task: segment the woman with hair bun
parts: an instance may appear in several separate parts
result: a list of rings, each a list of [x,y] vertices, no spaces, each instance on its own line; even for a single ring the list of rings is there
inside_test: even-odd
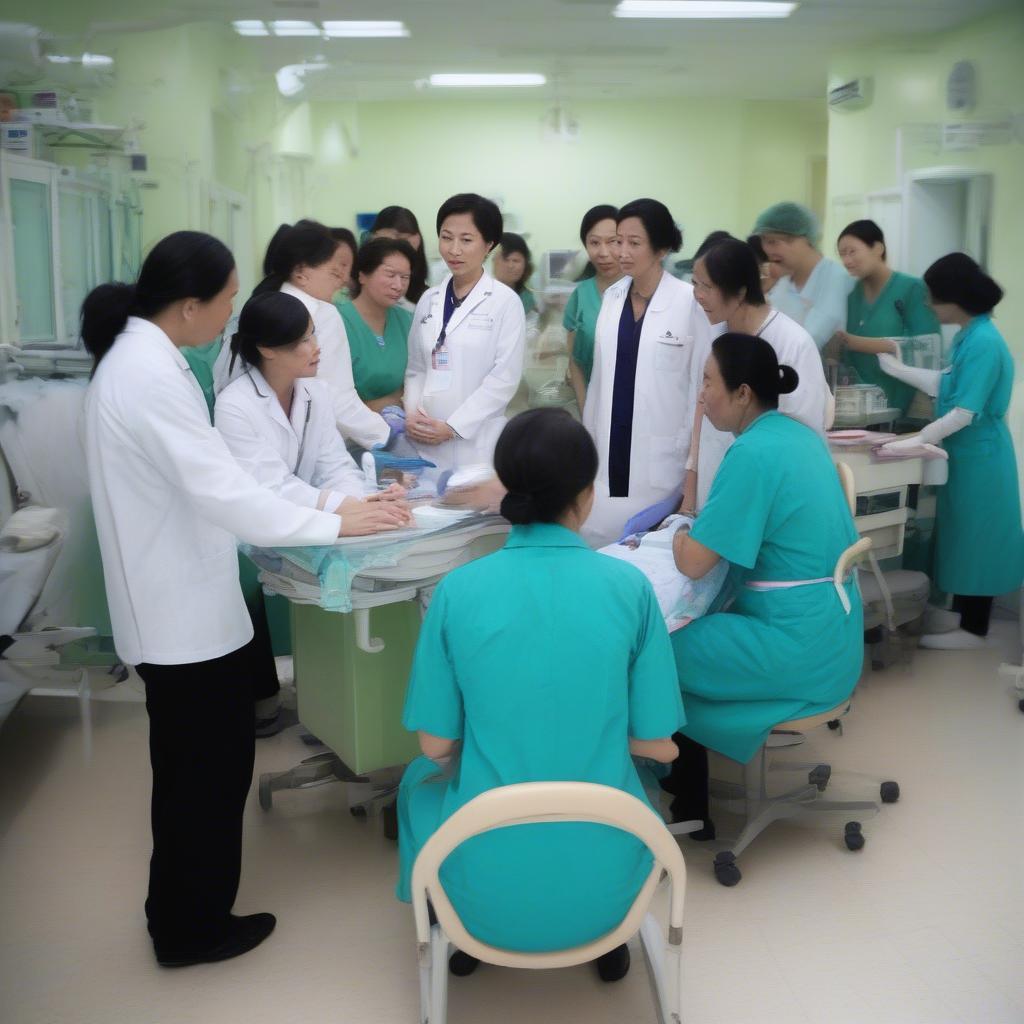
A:
[[[850,695],[861,673],[863,652],[861,600],[854,581],[832,578],[840,556],[858,537],[833,461],[822,439],[807,426],[778,412],[779,396],[792,393],[799,382],[795,370],[779,363],[773,347],[763,338],[729,332],[716,339],[706,365],[703,390],[706,415],[714,427],[737,435],[717,471],[707,504],[689,532],[677,531],[673,549],[678,569],[691,578],[702,578],[723,558],[731,564],[729,583],[736,597],[728,612],[710,613],[671,635],[688,722],[676,740],[682,753],[665,785],[675,796],[672,807],[675,820],[703,819],[707,823],[702,838],[713,838],[714,828],[708,819],[707,748],[744,764],[754,756],[773,726],[788,719],[830,709]]]
[[[677,755],[670,738],[684,720],[667,633],[651,584],[635,567],[590,550],[578,533],[591,508],[599,456],[587,431],[564,410],[534,409],[511,419],[497,442],[493,464],[506,491],[501,510],[514,526],[504,549],[449,573],[439,584],[420,633],[403,720],[407,729],[418,731],[423,755],[406,769],[399,794],[400,899],[410,900],[410,875],[417,853],[433,832],[459,808],[484,791],[516,783],[568,779],[619,788],[646,802],[645,788],[630,754],[668,763]],[[620,922],[651,868],[650,854],[635,838],[602,826],[568,824],[503,830],[466,842],[446,860],[440,872],[445,889],[470,932],[483,942],[520,951],[545,951],[583,944],[607,933]],[[598,959],[597,970],[605,982],[622,978],[630,963],[623,945]],[[449,963],[454,974],[470,973],[477,962],[459,951]],[[452,758],[458,761],[453,771],[440,771]]]
[[[949,456],[948,484],[937,489],[936,542],[933,578],[938,588],[953,597],[952,611],[942,623],[932,614],[931,631],[920,639],[921,646],[934,649],[971,649],[984,646],[994,597],[1018,589],[1024,577],[1024,537],[1022,533],[1017,466],[1013,443],[1005,421],[1013,384],[1014,366],[1007,344],[991,320],[991,312],[1004,296],[1001,287],[965,253],[951,253],[932,264],[923,276],[938,322],[961,328],[953,340],[951,366],[943,373],[904,366],[897,353],[878,356],[883,371],[935,398],[938,418],[919,433],[883,446],[892,452],[925,443],[942,444]]]

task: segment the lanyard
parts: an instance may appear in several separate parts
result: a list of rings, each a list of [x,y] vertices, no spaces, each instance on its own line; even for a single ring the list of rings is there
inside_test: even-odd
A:
[[[304,420],[294,472],[297,476],[302,459],[308,426],[311,414],[311,400],[308,396],[306,399],[306,408]]]
[[[437,353],[445,344],[448,324],[453,314],[465,301],[471,293],[460,299],[455,296],[454,289],[454,278],[448,282],[445,295],[443,309],[442,329],[434,346],[433,353]]]

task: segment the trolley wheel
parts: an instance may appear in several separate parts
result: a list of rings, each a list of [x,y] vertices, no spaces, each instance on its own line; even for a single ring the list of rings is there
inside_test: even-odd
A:
[[[723,851],[715,855],[713,867],[716,879],[722,886],[732,887],[738,884],[742,877],[739,867],[735,864],[735,855],[730,851]]]
[[[841,730],[841,723],[839,719],[830,720],[827,724],[829,729],[833,731]]]
[[[1018,707],[1021,712],[1024,712],[1024,699],[1021,699],[1018,703]]]
[[[397,802],[393,801],[383,807],[381,811],[382,824],[384,837],[389,840],[397,841],[398,835]]]
[[[367,808],[361,805],[350,807],[350,814],[355,818],[362,820],[366,820],[368,815]]]
[[[827,764],[819,764],[808,773],[808,780],[809,784],[815,785],[819,792],[824,792],[829,784],[831,772],[831,766]]]
[[[847,847],[850,851],[860,851],[864,846],[866,841],[862,831],[862,826],[860,822],[852,821],[845,824],[844,840]]]
[[[272,809],[273,796],[269,778],[261,778],[258,787],[258,794],[259,804],[262,810],[266,812]]]
[[[900,788],[897,781],[883,781],[880,786],[880,796],[883,803],[894,803],[898,801],[900,796]]]

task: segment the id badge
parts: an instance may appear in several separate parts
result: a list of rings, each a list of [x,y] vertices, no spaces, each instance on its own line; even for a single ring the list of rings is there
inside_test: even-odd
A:
[[[446,345],[443,344],[431,353],[431,369],[427,386],[428,392],[435,393],[448,390],[452,385],[452,378],[451,355]]]

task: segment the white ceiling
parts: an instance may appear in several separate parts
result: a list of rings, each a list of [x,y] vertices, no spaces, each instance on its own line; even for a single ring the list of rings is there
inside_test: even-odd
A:
[[[378,40],[238,38],[234,61],[261,75],[285,65],[325,57],[331,69],[307,76],[306,98],[368,100],[409,98],[424,94],[415,84],[435,72],[470,71],[541,72],[550,80],[542,89],[485,91],[492,100],[506,96],[585,99],[679,96],[784,99],[823,97],[830,54],[872,42],[884,48],[928,47],[928,37],[1020,0],[804,0],[791,18],[775,21],[617,20],[610,15],[616,0],[353,0],[344,4],[333,0],[188,0],[173,7],[150,0],[40,0],[18,13],[65,40],[76,39],[84,45],[110,29],[138,31],[198,21],[228,25],[233,19],[393,19],[406,21],[411,38]],[[464,91],[444,90],[425,94],[450,96]]]

